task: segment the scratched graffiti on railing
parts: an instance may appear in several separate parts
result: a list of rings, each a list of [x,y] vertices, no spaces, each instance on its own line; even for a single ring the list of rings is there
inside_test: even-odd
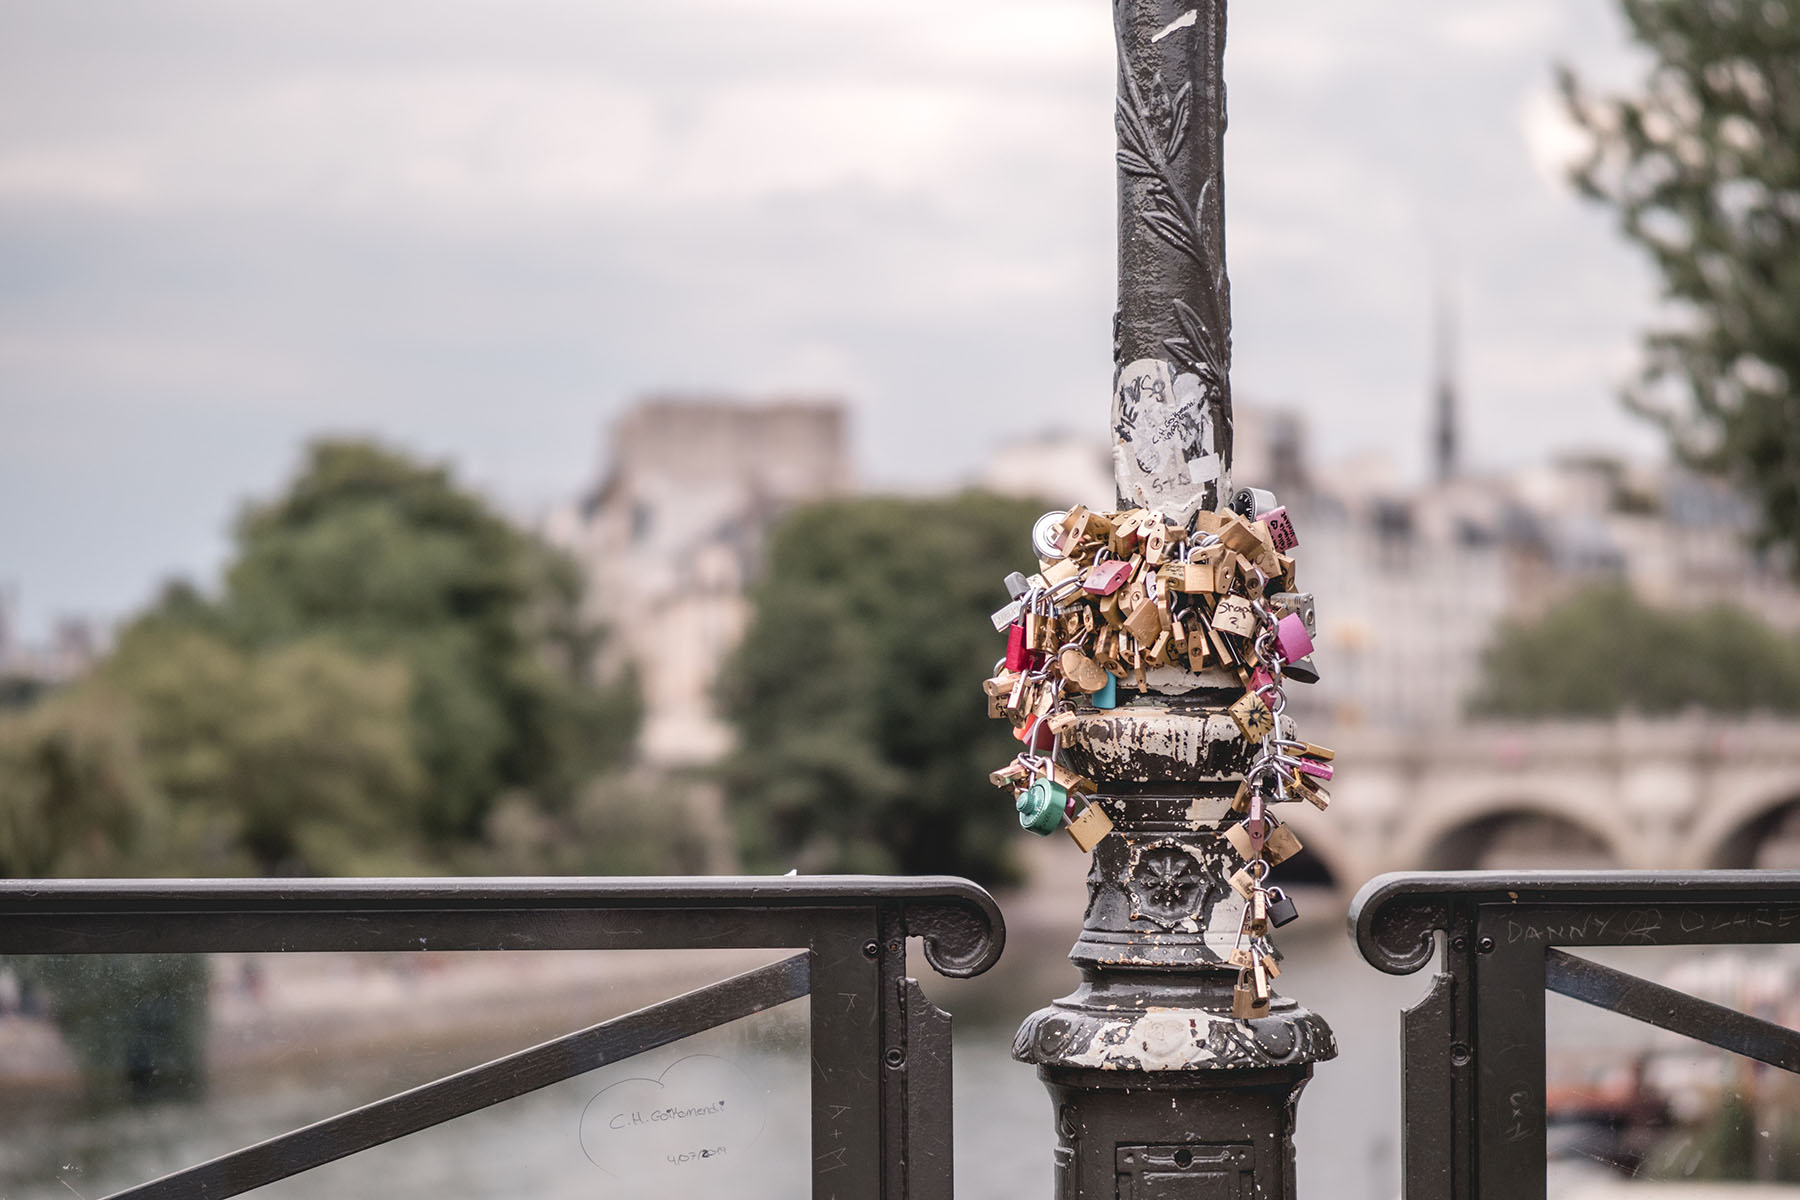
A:
[[[731,1059],[713,1055],[695,1054],[678,1059],[656,1077],[634,1076],[615,1080],[594,1095],[583,1110],[580,1123],[580,1146],[590,1162],[611,1176],[641,1182],[724,1172],[762,1137],[767,1118],[767,1091]]]

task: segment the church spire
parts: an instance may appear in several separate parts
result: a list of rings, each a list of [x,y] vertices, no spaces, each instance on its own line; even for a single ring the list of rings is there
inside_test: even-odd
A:
[[[1436,292],[1434,311],[1435,336],[1433,397],[1435,413],[1432,446],[1435,478],[1442,483],[1458,474],[1458,393],[1455,356],[1455,311],[1447,289],[1441,282]]]

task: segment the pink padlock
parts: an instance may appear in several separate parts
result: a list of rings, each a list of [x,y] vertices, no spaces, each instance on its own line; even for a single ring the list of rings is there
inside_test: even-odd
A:
[[[1314,647],[1303,618],[1297,613],[1290,613],[1280,619],[1277,624],[1275,634],[1277,648],[1284,662],[1297,662],[1312,653]]]
[[[1252,673],[1250,680],[1250,690],[1260,695],[1267,689],[1274,686],[1274,680],[1267,670],[1259,665]]]
[[[1089,571],[1083,581],[1083,589],[1090,594],[1104,596],[1113,594],[1130,579],[1132,569],[1129,561],[1116,559],[1095,564]]]
[[[1285,506],[1281,506],[1259,515],[1259,519],[1266,522],[1274,548],[1279,552],[1284,554],[1298,546],[1297,532]]]
[[[1334,773],[1334,768],[1327,763],[1311,758],[1303,757],[1298,760],[1299,770],[1305,774],[1326,781],[1332,780]]]

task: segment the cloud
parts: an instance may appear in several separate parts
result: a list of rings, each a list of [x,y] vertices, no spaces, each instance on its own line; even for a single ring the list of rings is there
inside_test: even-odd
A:
[[[1589,137],[1570,117],[1560,94],[1550,84],[1545,83],[1526,92],[1518,106],[1517,123],[1531,162],[1547,189],[1557,196],[1572,199],[1568,171],[1584,157],[1590,147]]]
[[[853,394],[864,476],[912,487],[967,477],[987,447],[1045,426],[1104,428],[1114,295],[1113,52],[1109,7],[1089,0],[921,0],[905,6],[827,0],[489,1],[195,0],[176,5],[117,0],[104,23],[59,0],[12,0],[0,52],[0,395],[54,459],[31,463],[21,436],[0,447],[0,549],[33,606],[117,610],[170,565],[202,571],[238,498],[273,486],[310,430],[362,428],[442,456],[524,506],[574,493],[592,474],[598,431],[638,391],[691,385],[721,390],[837,387]],[[1628,345],[1650,293],[1597,214],[1545,194],[1559,142],[1543,98],[1553,56],[1614,63],[1622,40],[1608,0],[1471,7],[1432,0],[1272,0],[1232,10],[1227,199],[1241,394],[1297,403],[1326,455],[1392,443],[1412,466],[1421,459],[1430,277],[1448,259],[1468,299],[1470,392],[1501,410],[1581,416],[1497,425],[1479,452],[1514,461],[1543,452],[1569,425],[1615,430],[1613,362],[1579,348]]]

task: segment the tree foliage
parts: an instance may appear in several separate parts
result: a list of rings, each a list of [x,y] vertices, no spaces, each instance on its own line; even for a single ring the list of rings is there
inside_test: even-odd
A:
[[[1571,112],[1591,138],[1591,151],[1573,172],[1581,190],[1615,209],[1624,234],[1653,258],[1677,320],[1647,335],[1645,367],[1627,402],[1662,423],[1685,458],[1729,475],[1758,500],[1764,544],[1800,550],[1800,74],[1800,0],[1620,0],[1633,36],[1652,53],[1655,62],[1637,95],[1591,96],[1566,69],[1561,76]]]
[[[1010,802],[987,783],[986,773],[1018,751],[1005,724],[988,719],[981,683],[1004,648],[987,617],[1006,600],[1001,578],[1032,559],[1027,533],[1037,512],[1033,505],[972,493],[946,500],[858,499],[824,503],[793,512],[772,533],[765,576],[753,592],[754,616],[722,684],[723,701],[739,737],[727,775],[747,857],[756,867],[812,871],[951,872],[989,881],[1008,875],[1008,846],[1020,833]]]
[[[636,694],[631,684],[596,688],[589,675],[596,634],[581,618],[579,577],[574,565],[455,484],[448,472],[365,442],[316,443],[287,493],[247,511],[237,530],[237,553],[217,599],[178,584],[122,632],[114,652],[87,678],[33,706],[0,711],[0,871],[10,875],[119,874],[357,874],[488,867],[500,850],[486,845],[500,811],[529,812],[541,854],[527,862],[515,837],[504,857],[522,871],[588,866],[565,842],[590,833],[609,799],[596,777],[621,765],[635,736]]]
[[[589,677],[596,633],[580,618],[580,578],[573,563],[494,512],[481,498],[455,485],[448,472],[362,441],[322,441],[313,446],[303,471],[282,497],[247,511],[238,527],[238,558],[229,571],[217,622],[230,638],[247,647],[270,647],[320,635],[332,637],[358,655],[391,658],[405,665],[412,685],[413,746],[428,776],[420,815],[426,834],[441,840],[478,835],[497,795],[524,788],[552,810],[566,808],[589,773],[622,759],[636,734],[635,690],[594,688]]]
[[[1485,655],[1483,680],[1473,706],[1478,713],[1505,716],[1609,716],[1626,710],[1663,715],[1695,706],[1724,714],[1753,711],[1800,712],[1800,637],[1777,632],[1744,610],[1723,605],[1682,613],[1648,607],[1623,586],[1609,585],[1578,593],[1536,620],[1502,624]]]

